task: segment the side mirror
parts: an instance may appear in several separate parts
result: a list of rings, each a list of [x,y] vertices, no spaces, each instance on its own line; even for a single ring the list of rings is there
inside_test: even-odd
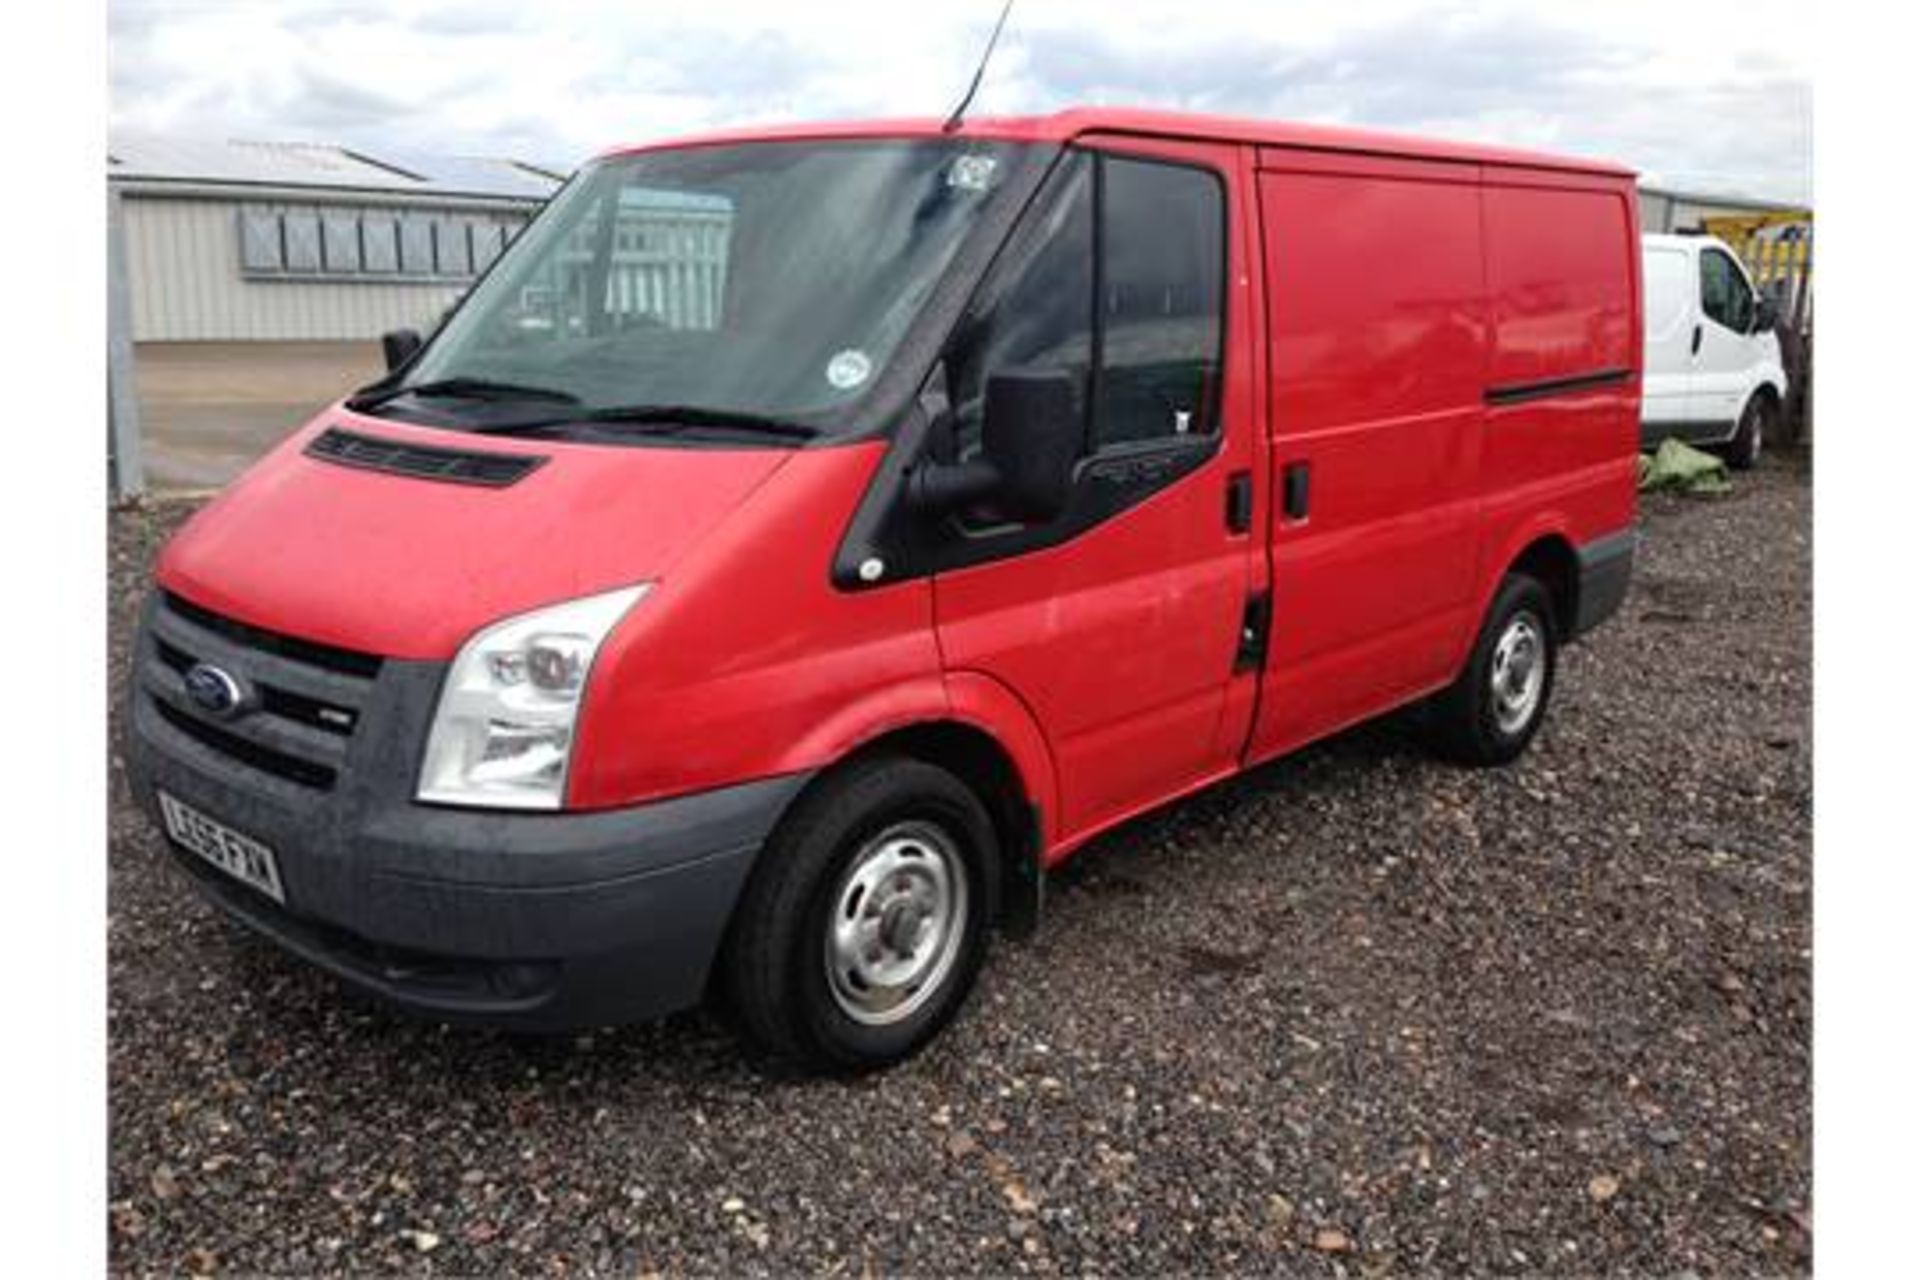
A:
[[[1775,329],[1778,323],[1778,310],[1771,297],[1762,294],[1757,296],[1753,317],[1752,332],[1757,333],[1769,332]]]
[[[424,344],[418,331],[411,329],[399,329],[382,335],[381,343],[386,366],[389,372],[396,371],[412,359]]]
[[[1041,523],[1060,515],[1071,499],[1074,466],[1082,445],[1073,378],[1066,372],[1009,369],[989,377],[982,413],[982,455],[959,464],[926,464],[914,473],[911,492],[913,504],[925,510],[949,510],[990,499],[1003,515],[1023,523]]]

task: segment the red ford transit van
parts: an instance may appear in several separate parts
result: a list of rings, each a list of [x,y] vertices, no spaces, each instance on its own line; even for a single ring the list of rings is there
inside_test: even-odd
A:
[[[632,1020],[718,998],[752,1041],[811,1065],[856,1069],[902,1058],[938,1032],[969,991],[992,931],[1033,927],[1047,870],[1115,823],[1361,721],[1417,701],[1441,750],[1473,765],[1511,761],[1541,725],[1559,651],[1617,608],[1631,573],[1641,370],[1639,240],[1632,174],[1583,161],[1340,130],[1134,111],[1077,110],[1039,119],[839,124],[736,133],[610,153],[581,169],[427,341],[390,334],[388,377],[321,413],[196,515],[160,556],[130,687],[131,774],[182,866],[223,910],[355,986],[429,1015],[539,1030]]]

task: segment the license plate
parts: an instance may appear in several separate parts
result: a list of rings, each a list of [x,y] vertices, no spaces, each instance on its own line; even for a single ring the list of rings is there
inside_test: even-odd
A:
[[[284,904],[285,896],[274,853],[268,846],[231,828],[164,792],[158,792],[158,800],[168,833],[177,842],[216,867]]]

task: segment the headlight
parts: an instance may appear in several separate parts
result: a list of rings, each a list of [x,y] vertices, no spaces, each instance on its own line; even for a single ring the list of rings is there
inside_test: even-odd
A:
[[[575,726],[586,683],[599,646],[620,618],[647,593],[651,584],[642,584],[517,615],[478,631],[459,651],[443,688],[428,739],[417,792],[421,801],[504,808],[559,809],[563,802]]]

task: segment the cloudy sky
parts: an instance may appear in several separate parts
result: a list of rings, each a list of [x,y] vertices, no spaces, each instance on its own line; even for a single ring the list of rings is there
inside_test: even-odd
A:
[[[570,164],[606,146],[720,125],[809,118],[942,113],[960,93],[998,8],[998,0],[705,0],[677,4],[616,0],[109,0],[111,122],[115,128],[494,155]],[[1458,0],[1175,0],[1019,0],[975,108],[979,114],[1043,111],[1078,103],[1128,103],[1353,124],[1564,151],[1625,161],[1662,184],[1799,200],[1811,194],[1811,88],[1803,39],[1806,9],[1758,0],[1608,0],[1604,3],[1471,4]]]

